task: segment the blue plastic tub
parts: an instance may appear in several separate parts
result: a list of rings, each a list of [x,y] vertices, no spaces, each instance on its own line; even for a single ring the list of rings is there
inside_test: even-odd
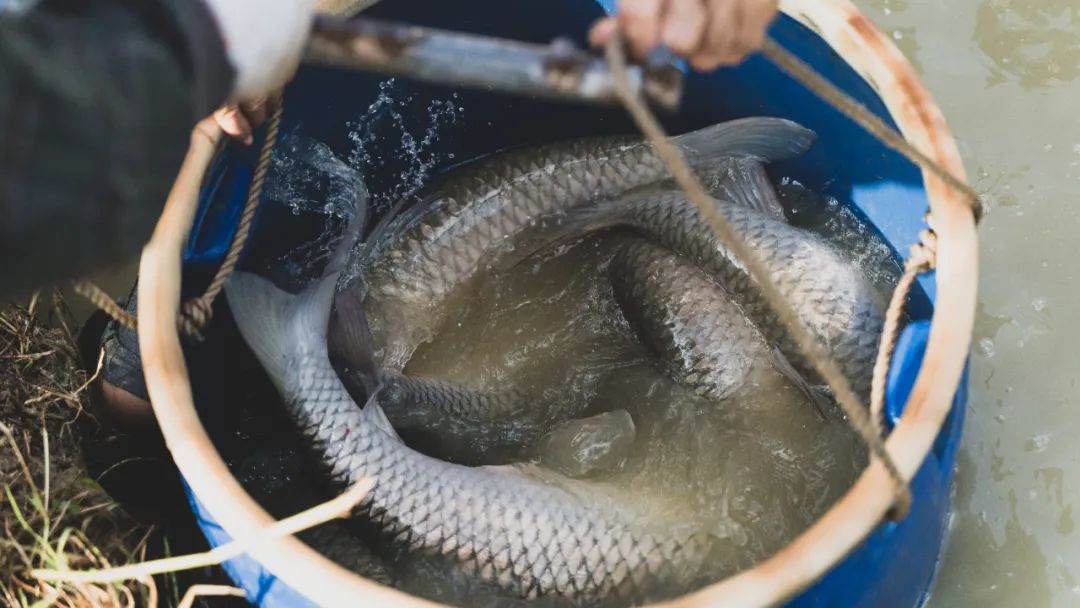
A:
[[[761,58],[752,58],[737,68],[706,75],[688,74],[684,108],[667,122],[669,130],[681,131],[742,116],[769,115],[791,118],[815,130],[821,137],[808,156],[770,169],[848,204],[875,226],[896,251],[906,251],[917,239],[927,202],[919,172],[903,158],[885,148]],[[380,83],[406,104],[394,107],[408,131],[423,133],[430,100],[450,100],[459,109],[456,124],[442,131],[432,149],[441,160],[430,167],[433,171],[504,148],[597,133],[634,132],[623,111],[527,100],[473,91],[454,91],[399,80],[393,83],[356,73],[304,67],[286,93],[283,133],[294,131],[328,144],[341,159],[349,155],[346,124],[359,118],[380,93]],[[968,380],[965,372],[949,416],[932,451],[912,482],[914,501],[910,515],[900,523],[883,525],[845,560],[789,604],[793,606],[863,606],[909,608],[923,603],[936,571],[950,506],[951,473],[961,433]],[[431,26],[541,42],[565,35],[583,45],[588,26],[608,8],[591,0],[437,2],[430,0],[396,0],[375,7],[367,14]],[[234,229],[252,171],[255,150],[230,143],[214,163],[202,195],[201,210],[185,258],[188,269],[197,270],[220,262]],[[933,274],[922,277],[908,305],[914,320],[903,332],[890,373],[887,394],[887,413],[892,420],[898,419],[923,357],[935,294]],[[782,16],[770,33],[832,81],[888,121],[889,117],[877,95],[820,38],[791,19]],[[225,568],[254,605],[296,608],[312,604],[248,557],[227,561]],[[404,168],[392,154],[393,134],[374,132],[376,143],[388,146],[383,165],[365,176],[373,192],[394,182]],[[229,539],[192,495],[191,504],[210,543],[216,546]],[[255,233],[255,242],[280,239],[264,227]]]

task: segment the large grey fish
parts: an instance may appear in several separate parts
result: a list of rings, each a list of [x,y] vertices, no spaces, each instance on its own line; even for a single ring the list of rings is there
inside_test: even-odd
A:
[[[393,427],[400,433],[422,437],[423,451],[428,454],[457,462],[476,464],[491,464],[521,460],[542,431],[554,421],[542,397],[528,395],[518,390],[493,391],[433,379],[388,373],[383,376],[379,402]]]
[[[250,274],[236,273],[226,286],[226,295],[240,331],[280,393],[294,422],[316,447],[335,480],[350,483],[369,476],[376,484],[359,509],[407,551],[437,554],[520,597],[560,596],[581,604],[601,603],[606,598],[650,597],[654,591],[662,595],[700,582],[705,569],[723,566],[724,559],[709,559],[722,541],[711,534],[665,525],[660,514],[671,507],[649,509],[640,497],[628,495],[607,484],[578,482],[525,466],[469,467],[438,461],[406,447],[385,418],[376,394],[360,409],[352,399],[329,361],[325,339],[336,277],[330,274],[296,297],[281,291],[267,281]]]
[[[607,199],[669,178],[668,171],[651,146],[638,137],[588,137],[524,150],[507,151],[461,169],[420,193],[425,203],[383,222],[369,238],[360,257],[360,282],[364,291],[364,303],[377,344],[380,365],[392,371],[401,371],[418,344],[431,339],[453,307],[446,301],[513,249],[524,234],[543,225],[548,219],[594,201]],[[672,138],[694,169],[709,169],[730,157],[747,157],[771,161],[794,157],[808,149],[815,133],[790,121],[774,118],[747,118],[719,124]]]
[[[492,390],[379,369],[372,356],[373,341],[366,314],[353,285],[336,295],[327,337],[331,359],[355,402],[364,402],[380,386],[380,404],[394,428],[424,446],[425,453],[457,462],[476,464],[493,464],[521,459],[541,432],[556,421],[560,412],[552,411],[549,390],[536,394],[515,388]]]
[[[615,296],[626,318],[641,340],[657,351],[674,380],[689,386],[696,394],[715,399],[724,399],[740,389],[746,381],[755,362],[764,358],[764,348],[761,336],[742,312],[719,286],[692,263],[660,247],[639,238],[627,238],[620,245],[608,270]]]
[[[717,199],[716,204],[737,233],[757,253],[780,292],[792,304],[800,318],[838,362],[858,394],[868,396],[872,369],[883,324],[884,302],[859,268],[843,260],[833,249],[815,235],[744,205]],[[586,233],[614,226],[624,226],[689,259],[724,287],[766,337],[804,373],[814,377],[814,373],[748,272],[716,237],[694,204],[680,191],[650,189],[570,212],[543,235],[534,235],[536,241],[521,247],[520,257],[556,242],[577,238]]]
[[[697,394],[712,399],[721,400],[736,394],[746,386],[753,386],[775,367],[775,371],[789,378],[820,410],[824,407],[823,398],[784,361],[776,362],[783,356],[767,348],[763,337],[723,288],[690,261],[663,248],[638,237],[624,237],[608,270],[615,296],[626,318],[641,340],[656,351],[672,378]]]

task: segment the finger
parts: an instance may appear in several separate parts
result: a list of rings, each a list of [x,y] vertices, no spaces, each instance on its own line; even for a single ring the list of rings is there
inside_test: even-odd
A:
[[[663,0],[623,0],[619,7],[617,15],[623,32],[629,44],[631,53],[638,57],[644,57],[660,42],[662,11],[664,4]]]
[[[685,57],[694,54],[702,44],[705,33],[708,13],[704,0],[669,0],[663,23],[662,42],[675,53]]]
[[[214,118],[224,132],[228,135],[242,141],[249,146],[253,143],[252,128],[247,119],[237,106],[227,106],[220,109],[214,113]]]
[[[590,31],[589,36],[589,41],[592,46],[597,47],[601,47],[606,46],[616,32],[618,25],[615,17],[605,17],[596,22]]]
[[[729,52],[736,30],[739,26],[738,19],[738,8],[742,0],[710,0],[708,22],[703,43],[697,52],[690,58],[691,64],[695,69],[702,71],[712,70],[729,60]]]
[[[770,25],[775,18],[778,11],[778,0],[751,0],[748,4],[747,9],[744,14],[744,21],[737,44],[743,54],[755,51],[761,48]]]

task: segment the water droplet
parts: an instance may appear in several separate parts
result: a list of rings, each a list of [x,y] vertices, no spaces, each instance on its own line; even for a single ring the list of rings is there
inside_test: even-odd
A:
[[[902,39],[903,37],[902,33],[899,31],[894,31],[893,34],[893,38],[898,41]]]
[[[1043,146],[1043,150],[1048,152],[1053,150],[1053,145],[1052,143],[1048,143]]]
[[[978,350],[981,355],[986,358],[992,358],[995,353],[995,345],[992,339],[983,337],[978,343]]]
[[[1031,305],[1034,311],[1039,312],[1043,311],[1046,306],[1045,300],[1041,298],[1037,298],[1032,301]]]

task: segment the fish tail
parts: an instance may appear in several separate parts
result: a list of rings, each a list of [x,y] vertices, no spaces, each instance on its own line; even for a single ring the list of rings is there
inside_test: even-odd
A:
[[[751,117],[719,123],[672,138],[674,142],[681,148],[693,166],[704,167],[730,157],[751,157],[766,163],[791,159],[800,156],[813,144],[817,137],[815,132],[792,121],[773,117]]]
[[[225,285],[226,298],[241,334],[276,386],[284,393],[287,379],[292,376],[290,367],[299,353],[326,352],[325,341],[337,275],[331,274],[319,279],[299,294],[291,294],[280,289],[268,280],[250,273],[235,272]]]

